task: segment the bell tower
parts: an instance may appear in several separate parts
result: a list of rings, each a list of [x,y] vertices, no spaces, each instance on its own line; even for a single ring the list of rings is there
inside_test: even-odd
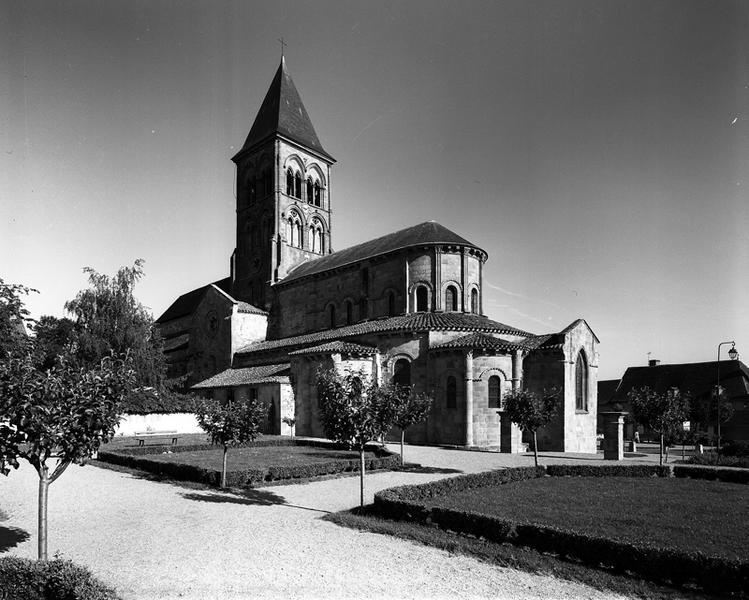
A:
[[[272,300],[270,287],[303,262],[331,253],[331,238],[330,171],[335,159],[324,150],[282,58],[281,63],[266,94],[242,149],[232,158],[237,170],[236,246],[233,254],[231,271],[233,296],[268,311]]]

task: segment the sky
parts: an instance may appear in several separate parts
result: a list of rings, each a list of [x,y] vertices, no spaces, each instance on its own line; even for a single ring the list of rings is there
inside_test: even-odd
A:
[[[284,37],[286,63],[325,150],[338,159],[332,173],[333,249],[340,249],[428,220],[435,220],[489,252],[484,272],[484,312],[491,318],[534,333],[557,332],[579,317],[586,320],[600,339],[599,379],[619,378],[628,366],[645,365],[650,357],[669,363],[715,360],[719,341],[733,340],[749,359],[749,2],[673,0],[615,1],[285,1],[199,2],[98,0],[51,2],[0,0],[0,278],[39,289],[26,300],[33,316],[64,315],[63,304],[87,285],[84,266],[108,275],[142,257],[146,273],[135,294],[158,317],[178,295],[227,275],[234,240],[235,170],[230,159],[242,145],[278,65]]]

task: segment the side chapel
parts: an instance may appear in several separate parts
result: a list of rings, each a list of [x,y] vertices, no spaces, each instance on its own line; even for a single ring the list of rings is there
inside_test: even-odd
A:
[[[183,294],[157,319],[172,375],[186,375],[189,386],[218,398],[254,398],[268,406],[267,433],[289,433],[284,417],[295,417],[297,435],[322,437],[314,375],[319,367],[362,370],[381,380],[389,378],[435,396],[427,421],[408,429],[408,442],[501,448],[503,452],[521,452],[521,433],[501,412],[504,391],[522,386],[538,390],[555,385],[563,390],[561,405],[554,422],[537,436],[541,450],[594,453],[596,449],[598,338],[582,318],[558,332],[536,335],[487,318],[483,312],[483,266],[489,256],[479,246],[432,220],[338,251],[333,251],[333,230],[331,169],[336,160],[322,147],[283,58],[244,144],[232,160],[237,165],[236,247],[230,259],[230,276]]]

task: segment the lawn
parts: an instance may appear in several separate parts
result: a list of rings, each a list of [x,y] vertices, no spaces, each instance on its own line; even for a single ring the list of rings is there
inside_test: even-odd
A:
[[[519,522],[549,525],[592,535],[649,544],[745,560],[749,557],[749,486],[723,482],[672,478],[612,477],[544,477],[492,487],[477,488],[428,499],[429,505],[497,516]]]
[[[338,460],[351,460],[360,458],[357,451],[337,450],[308,446],[263,446],[261,447],[243,447],[230,449],[228,455],[228,468],[233,471],[255,469],[265,470],[271,467],[301,466]],[[151,454],[147,456],[149,460],[176,463],[187,464],[207,469],[220,470],[222,465],[223,450],[219,448],[215,449],[172,453]],[[365,459],[372,459],[376,457],[373,452],[365,452]]]

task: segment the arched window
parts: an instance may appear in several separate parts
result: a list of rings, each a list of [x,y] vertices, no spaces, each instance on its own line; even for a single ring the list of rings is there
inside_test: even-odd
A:
[[[581,411],[588,411],[588,368],[586,359],[584,353],[581,351],[578,355],[575,366],[576,398],[576,410]]]
[[[352,302],[347,300],[346,303],[346,323],[350,325],[351,324],[353,323],[353,307]]]
[[[393,384],[403,387],[410,387],[411,383],[411,364],[407,359],[401,358],[396,361],[393,367]]]
[[[286,193],[289,197],[293,195],[294,187],[294,176],[292,170],[289,168],[286,173]]]
[[[329,318],[330,328],[335,328],[336,326],[335,311],[335,306],[331,304],[329,308]]]
[[[474,287],[471,291],[471,312],[475,314],[479,314],[478,299],[478,292]]]
[[[249,180],[249,203],[252,204],[255,202],[256,198],[256,187],[254,179]]]
[[[391,316],[395,316],[395,294],[391,291],[388,295],[388,315]]]
[[[457,311],[458,309],[457,289],[451,285],[446,288],[445,293],[445,311]]]
[[[302,195],[302,181],[300,173],[296,173],[294,179],[295,186],[294,187],[294,193],[295,197],[301,199]]]
[[[367,318],[368,306],[368,301],[366,297],[361,297],[359,303],[359,320],[363,320]]]
[[[292,211],[289,215],[287,222],[288,224],[288,242],[292,247],[301,248],[303,247],[302,230],[301,220],[297,213]]]
[[[499,376],[493,375],[489,377],[488,384],[488,408],[501,408],[501,381]]]
[[[456,396],[457,385],[455,376],[448,376],[446,384],[446,408],[450,409],[454,409],[457,407]]]
[[[264,194],[267,195],[271,194],[273,190],[273,173],[270,168],[266,168],[263,172],[263,186]]]
[[[428,311],[428,289],[424,286],[419,286],[416,291],[416,308],[417,312],[421,312]]]
[[[314,198],[314,193],[313,182],[311,178],[308,178],[306,184],[306,200],[308,204],[313,204]]]
[[[314,187],[314,205],[318,207],[321,207],[321,188],[319,182],[315,182]]]
[[[323,254],[324,250],[324,242],[323,227],[319,220],[314,219],[310,226],[310,251]]]

